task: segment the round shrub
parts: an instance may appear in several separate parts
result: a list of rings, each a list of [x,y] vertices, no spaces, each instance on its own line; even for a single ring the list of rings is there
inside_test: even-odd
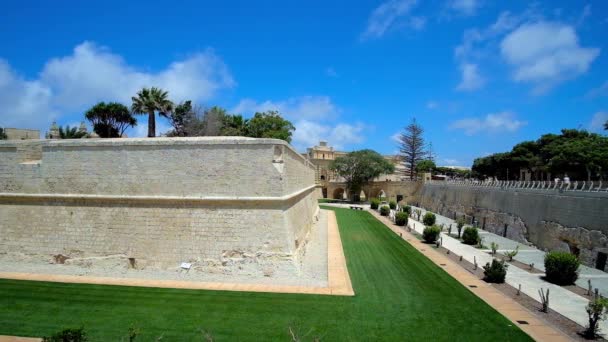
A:
[[[380,212],[381,216],[388,216],[390,212],[390,207],[385,205],[381,207],[380,208]]]
[[[466,227],[462,235],[462,239],[465,244],[471,245],[475,245],[479,243],[480,239],[479,232],[478,234],[478,229],[474,227]]]
[[[547,281],[559,285],[569,285],[574,284],[578,277],[578,270],[580,263],[578,259],[575,255],[565,252],[554,251],[546,254],[544,261]]]
[[[376,210],[377,210],[380,204],[380,200],[375,198],[372,198],[370,202],[370,208]]]
[[[428,243],[435,243],[439,236],[441,231],[440,227],[434,225],[432,226],[426,227],[423,231],[423,240]]]
[[[407,224],[408,220],[408,214],[404,212],[397,212],[395,216],[395,223],[399,226],[404,226]]]
[[[507,266],[504,261],[500,261],[493,259],[491,264],[488,263],[483,267],[484,271],[484,281],[491,283],[504,283],[507,271],[508,264]]]
[[[390,202],[389,200],[389,205],[390,209],[391,209],[395,210],[397,206],[397,205],[396,201],[392,200]]]
[[[436,217],[433,213],[429,212],[426,212],[423,218],[423,224],[426,226],[430,226],[434,225],[436,221]]]
[[[409,216],[411,213],[411,206],[407,205],[407,206],[402,207],[402,210],[403,212],[408,214]]]

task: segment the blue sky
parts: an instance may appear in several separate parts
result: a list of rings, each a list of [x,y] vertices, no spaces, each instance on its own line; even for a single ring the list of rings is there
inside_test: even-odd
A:
[[[301,151],[322,138],[344,150],[371,148],[383,153],[394,153],[397,149],[394,137],[414,116],[425,129],[426,140],[431,141],[439,165],[470,165],[475,157],[511,149],[512,144],[565,128],[581,128],[601,132],[601,123],[608,120],[608,1],[548,1],[544,2],[472,0],[314,1],[190,1],[168,2],[105,1],[95,4],[79,1],[8,1],[3,2],[0,22],[0,126],[47,129],[54,119],[61,125],[79,123],[86,109],[99,101],[120,101],[130,106],[130,98],[141,86],[157,86],[168,90],[174,102],[189,99],[203,106],[219,105],[249,117],[256,110],[277,109],[297,126],[293,143]],[[145,136],[146,119],[143,115],[129,136]],[[167,129],[168,124],[163,118],[158,123],[159,132]]]

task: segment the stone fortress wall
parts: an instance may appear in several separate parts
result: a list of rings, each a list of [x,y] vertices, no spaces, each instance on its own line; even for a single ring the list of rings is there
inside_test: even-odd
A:
[[[60,254],[69,257],[99,257],[114,255],[135,259],[138,265],[175,266],[182,262],[216,263],[224,265],[234,260],[247,260],[263,264],[290,263],[295,265],[318,211],[315,172],[308,161],[282,140],[223,137],[199,138],[108,139],[17,141],[0,142],[0,253],[19,253],[49,257]]]
[[[441,181],[425,183],[418,195],[417,203],[424,208],[451,218],[466,216],[469,223],[474,219],[481,228],[523,243],[529,242],[543,249],[568,251],[579,255],[583,263],[595,268],[599,253],[608,253],[608,193],[604,188],[600,191],[561,191],[557,189],[543,189],[490,186],[482,186],[470,184],[454,184]]]

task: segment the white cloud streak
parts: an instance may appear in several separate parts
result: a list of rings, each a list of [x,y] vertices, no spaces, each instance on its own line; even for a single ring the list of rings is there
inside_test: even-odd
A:
[[[503,132],[514,132],[528,123],[524,121],[517,120],[515,114],[511,112],[505,111],[503,112],[495,113],[491,113],[482,118],[465,118],[454,122],[448,127],[453,130],[462,130],[467,135],[473,135],[482,132],[500,133]]]
[[[415,29],[422,29],[425,23],[425,19],[421,17],[410,17],[410,13],[413,8],[417,4],[417,0],[390,0],[383,3],[373,10],[368,20],[367,27],[360,37],[363,39],[380,38],[391,29],[399,25],[403,25],[404,24]]]

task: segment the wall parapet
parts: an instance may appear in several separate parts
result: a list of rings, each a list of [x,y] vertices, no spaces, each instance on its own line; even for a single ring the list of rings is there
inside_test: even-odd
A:
[[[432,180],[425,183],[431,185],[447,185],[471,187],[499,188],[503,190],[514,189],[531,189],[548,191],[552,191],[557,193],[570,192],[597,192],[608,196],[608,183],[590,181],[591,182],[581,181],[583,182],[575,181],[570,183],[550,181],[504,181],[496,180],[488,181],[466,180]]]

